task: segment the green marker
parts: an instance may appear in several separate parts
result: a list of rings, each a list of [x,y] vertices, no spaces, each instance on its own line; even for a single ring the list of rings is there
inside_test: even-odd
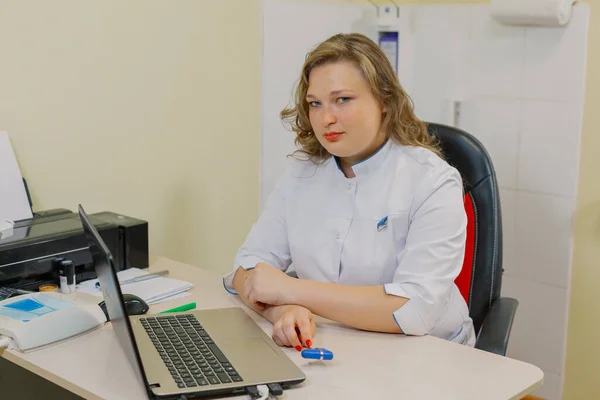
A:
[[[191,310],[196,308],[196,304],[197,303],[194,302],[187,304],[163,311],[158,314],[161,314],[179,312],[181,312]]]

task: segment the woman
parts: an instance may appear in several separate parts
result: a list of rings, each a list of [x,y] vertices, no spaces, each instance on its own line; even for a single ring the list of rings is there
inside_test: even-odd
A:
[[[474,346],[475,334],[466,304],[454,282],[462,267],[466,235],[466,225],[461,176],[443,160],[434,138],[427,134],[425,123],[419,121],[386,56],[373,41],[360,34],[338,34],[320,44],[306,58],[296,92],[294,107],[281,111],[282,118],[290,122],[299,148],[290,167],[280,180],[236,257],[234,271],[223,279],[225,287],[274,324],[273,338],[280,346],[310,347],[316,329],[313,314],[362,330],[413,335],[428,334],[470,346]],[[299,280],[284,273],[292,262]]]

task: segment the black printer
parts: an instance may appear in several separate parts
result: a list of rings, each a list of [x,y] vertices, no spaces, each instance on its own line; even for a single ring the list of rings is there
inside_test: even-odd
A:
[[[76,282],[96,278],[89,249],[78,214],[65,209],[56,209],[35,213],[33,218],[15,222],[12,236],[0,240],[0,287],[8,287],[36,291],[43,285],[50,284],[59,285],[58,260],[71,260],[75,267]],[[90,218],[111,251],[117,269],[121,270],[133,267],[140,268],[147,268],[149,262],[148,223],[142,220],[110,212],[100,212],[94,214],[90,214]]]

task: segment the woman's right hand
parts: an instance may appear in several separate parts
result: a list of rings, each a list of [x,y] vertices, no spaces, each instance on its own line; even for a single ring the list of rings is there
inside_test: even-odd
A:
[[[272,338],[279,346],[294,347],[300,352],[304,346],[311,347],[313,337],[316,331],[316,325],[311,311],[304,307],[295,305],[286,305],[284,306],[278,306],[278,316],[273,325],[273,331]]]

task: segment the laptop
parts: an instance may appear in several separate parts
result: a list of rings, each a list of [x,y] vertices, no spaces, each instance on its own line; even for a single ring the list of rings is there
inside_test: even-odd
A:
[[[121,347],[131,363],[140,385],[144,385],[150,398],[179,399],[214,396],[224,394],[243,394],[261,384],[270,385],[277,388],[279,384],[284,389],[304,381],[305,375],[258,325],[239,307],[193,311],[166,314],[127,316],[111,253],[80,204],[79,214],[88,243],[110,320]]]

